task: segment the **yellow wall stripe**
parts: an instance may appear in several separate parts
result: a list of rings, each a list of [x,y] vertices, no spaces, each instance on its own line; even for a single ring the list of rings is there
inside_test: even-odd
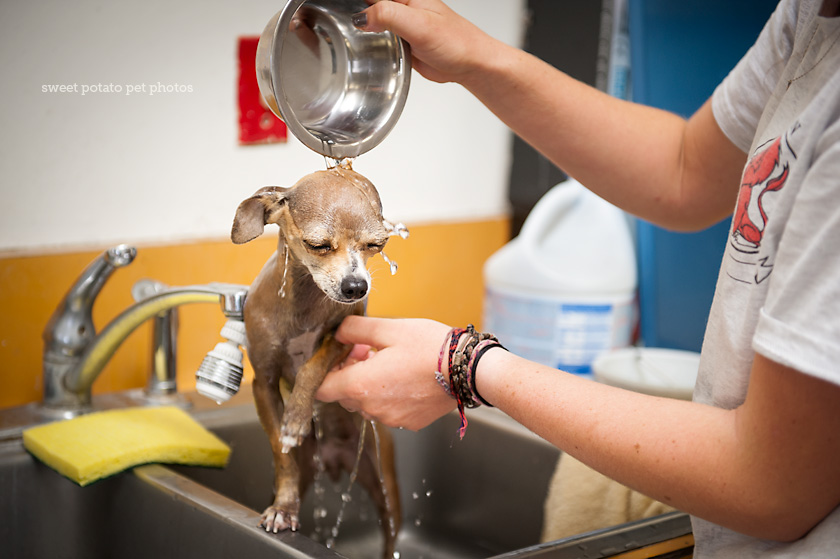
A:
[[[392,238],[386,248],[387,256],[399,264],[398,274],[391,276],[383,260],[376,256],[369,263],[373,279],[373,289],[369,298],[368,313],[375,316],[432,318],[453,325],[480,324],[483,293],[482,268],[484,261],[507,241],[509,233],[508,218],[490,220],[413,226],[408,240]],[[41,399],[43,390],[41,365],[43,346],[41,334],[51,314],[77,276],[101,250],[49,254],[0,256],[0,361],[2,365],[3,389],[0,393],[0,408],[21,405]],[[269,233],[249,244],[237,246],[225,240],[158,246],[138,247],[138,256],[130,266],[117,270],[103,289],[94,307],[94,321],[98,330],[133,302],[129,291],[137,280],[151,278],[169,285],[188,285],[215,282],[250,284],[276,246],[276,235]],[[181,391],[192,391],[195,385],[194,374],[205,353],[221,340],[219,334],[224,318],[217,305],[200,304],[181,307],[178,352],[178,381]],[[145,386],[151,360],[151,328],[148,323],[134,332],[117,352],[94,385],[94,393],[110,392]],[[252,372],[246,366],[246,380],[251,378]]]

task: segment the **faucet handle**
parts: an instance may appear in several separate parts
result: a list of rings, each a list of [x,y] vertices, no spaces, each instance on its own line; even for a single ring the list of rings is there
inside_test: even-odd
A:
[[[101,289],[114,270],[130,264],[136,256],[136,248],[126,245],[119,245],[105,251],[89,264],[69,289],[49,319],[42,334],[44,345],[43,360],[44,402],[47,407],[70,409],[84,408],[89,405],[90,396],[89,392],[81,397],[70,395],[63,383],[68,373],[80,363],[83,354],[95,338],[96,333],[92,318],[92,306]]]
[[[131,263],[138,253],[135,247],[122,244],[107,250],[90,263],[69,289],[49,320],[44,330],[45,353],[70,357],[79,356],[95,336],[95,331],[92,319],[92,308],[95,300],[101,289],[114,271]]]
[[[137,251],[135,247],[124,244],[120,244],[105,251],[104,258],[115,268],[123,267],[131,263],[134,259],[136,257]]]

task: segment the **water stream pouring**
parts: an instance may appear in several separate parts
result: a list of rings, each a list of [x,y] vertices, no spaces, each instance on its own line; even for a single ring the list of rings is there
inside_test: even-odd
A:
[[[366,433],[367,422],[363,421],[361,425],[359,440],[354,465],[349,477],[349,481],[345,491],[341,493],[341,505],[334,525],[325,544],[327,548],[332,549],[335,545],[335,541],[338,536],[341,525],[343,521],[347,504],[352,500],[351,491],[354,484],[357,478],[362,455],[364,448]]]

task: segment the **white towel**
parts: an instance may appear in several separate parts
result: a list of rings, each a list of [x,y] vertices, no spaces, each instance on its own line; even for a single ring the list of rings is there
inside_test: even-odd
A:
[[[595,471],[567,454],[562,454],[552,478],[544,507],[544,519],[542,537],[543,542],[552,541],[570,536],[662,514],[675,509],[633,490]]]

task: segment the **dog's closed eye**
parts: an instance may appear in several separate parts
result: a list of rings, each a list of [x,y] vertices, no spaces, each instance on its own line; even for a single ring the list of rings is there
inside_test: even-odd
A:
[[[325,254],[331,251],[332,247],[331,243],[324,241],[310,241],[304,240],[305,247],[311,251],[320,254]]]

